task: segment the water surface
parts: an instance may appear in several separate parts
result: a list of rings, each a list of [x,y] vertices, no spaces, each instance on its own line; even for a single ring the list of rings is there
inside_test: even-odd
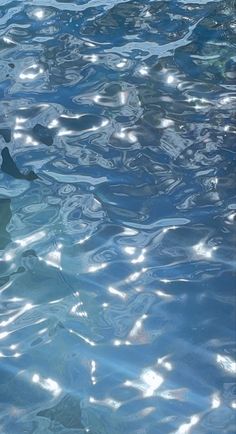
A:
[[[4,159],[0,173],[0,409],[0,434],[189,434],[233,434],[235,427],[236,392],[235,331],[235,224],[236,212],[235,185],[236,30],[234,1],[193,1],[43,0],[0,0],[0,148]]]

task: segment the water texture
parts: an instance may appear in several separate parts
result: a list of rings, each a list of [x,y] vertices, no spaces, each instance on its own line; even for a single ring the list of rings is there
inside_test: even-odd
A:
[[[236,127],[235,122],[236,94],[236,12],[234,0],[216,1],[199,0],[139,1],[95,0],[0,0],[0,286],[0,434],[19,434],[231,434],[235,432],[236,391],[235,332],[235,225],[236,217],[235,180]]]

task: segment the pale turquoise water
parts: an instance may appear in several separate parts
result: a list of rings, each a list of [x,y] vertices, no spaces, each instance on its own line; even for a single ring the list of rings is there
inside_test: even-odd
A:
[[[0,0],[0,149],[3,157],[0,184],[0,434],[209,434],[232,434],[235,430],[236,389],[235,380],[235,223],[236,211],[235,188],[236,27],[235,1],[123,1],[107,0],[75,1],[43,0],[20,1]]]

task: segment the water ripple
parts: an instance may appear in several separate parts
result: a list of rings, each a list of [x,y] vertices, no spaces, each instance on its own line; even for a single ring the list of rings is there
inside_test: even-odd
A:
[[[5,434],[40,433],[143,434],[234,433],[236,403],[235,382],[235,228],[236,210],[235,187],[235,140],[236,76],[234,0],[171,1],[107,0],[74,1],[52,0],[18,1],[2,0],[0,11],[0,149],[1,154],[0,187],[0,401],[1,405],[0,430]]]

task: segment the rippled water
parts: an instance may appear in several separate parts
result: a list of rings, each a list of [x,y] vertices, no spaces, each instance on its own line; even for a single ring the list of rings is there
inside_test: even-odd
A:
[[[165,1],[71,0],[0,0],[0,148],[2,155],[0,178],[0,280],[1,284],[0,325],[0,434],[83,434],[221,434],[234,432],[236,403],[235,320],[235,179],[236,37],[235,2],[198,0]]]

